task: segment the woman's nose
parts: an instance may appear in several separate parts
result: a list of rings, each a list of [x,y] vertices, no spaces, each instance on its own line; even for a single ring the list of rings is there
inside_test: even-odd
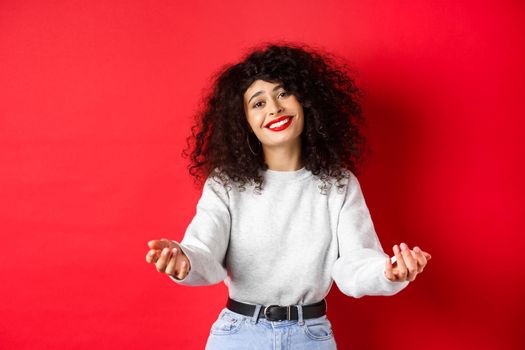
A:
[[[281,112],[282,112],[283,109],[277,101],[273,101],[272,99],[269,110],[270,110],[270,114],[277,114]]]

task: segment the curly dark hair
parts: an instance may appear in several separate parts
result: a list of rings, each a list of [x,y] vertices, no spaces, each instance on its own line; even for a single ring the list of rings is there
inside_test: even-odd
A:
[[[196,114],[191,136],[187,137],[187,147],[182,153],[182,157],[191,157],[191,163],[188,167],[190,174],[195,177],[195,183],[201,185],[210,174],[228,186],[232,179],[243,190],[246,183],[253,183],[257,193],[262,189],[264,178],[259,171],[269,169],[262,154],[254,155],[247,143],[250,127],[244,111],[244,93],[253,82],[260,79],[272,83],[280,83],[287,92],[293,94],[303,107],[304,115],[304,128],[301,134],[301,159],[304,167],[322,180],[324,189],[328,188],[330,179],[337,179],[338,190],[345,186],[339,182],[349,175],[346,169],[358,174],[365,155],[369,150],[363,131],[366,121],[362,114],[360,99],[364,94],[356,85],[350,74],[351,70],[346,63],[335,55],[310,45],[279,41],[260,44],[250,49],[239,63],[223,65],[212,77],[212,87],[202,95],[201,105]]]

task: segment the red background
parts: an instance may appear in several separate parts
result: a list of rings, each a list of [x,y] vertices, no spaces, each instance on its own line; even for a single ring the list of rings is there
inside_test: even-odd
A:
[[[328,311],[340,349],[382,349],[423,347],[427,349],[524,349],[525,281],[523,250],[523,158],[525,50],[523,46],[524,6],[517,1],[266,1],[262,2],[160,1],[5,1],[0,2],[0,231],[3,251],[0,257],[0,349],[42,349],[203,348],[211,325],[226,302],[227,290],[223,283],[208,287],[180,287],[145,261],[148,240],[166,237],[180,241],[194,213],[201,189],[195,188],[180,153],[190,132],[191,116],[212,73],[224,63],[237,61],[246,48],[264,40],[282,39],[320,45],[346,58],[359,71],[358,82],[368,92],[363,108],[369,119],[370,140],[374,153],[360,180],[384,250],[391,253],[393,244],[403,242],[421,247],[434,256],[425,270],[407,289],[392,297],[347,298],[334,285],[328,297]]]

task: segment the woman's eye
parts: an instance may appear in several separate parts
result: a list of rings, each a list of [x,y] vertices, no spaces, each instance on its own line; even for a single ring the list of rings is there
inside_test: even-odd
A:
[[[260,101],[256,103],[252,106],[255,108],[259,108],[260,104],[265,103],[262,101]],[[284,92],[282,92],[278,95],[279,97],[284,95],[285,96],[289,95],[287,94],[289,93],[282,91]]]

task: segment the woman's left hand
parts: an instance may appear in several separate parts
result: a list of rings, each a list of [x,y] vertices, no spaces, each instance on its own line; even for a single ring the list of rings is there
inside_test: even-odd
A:
[[[427,263],[431,258],[430,254],[421,250],[419,247],[415,246],[412,251],[405,243],[401,243],[401,251],[396,243],[393,248],[394,253],[396,257],[395,267],[393,267],[389,256],[386,263],[386,268],[384,273],[387,279],[394,282],[414,281],[417,275],[422,272]]]

